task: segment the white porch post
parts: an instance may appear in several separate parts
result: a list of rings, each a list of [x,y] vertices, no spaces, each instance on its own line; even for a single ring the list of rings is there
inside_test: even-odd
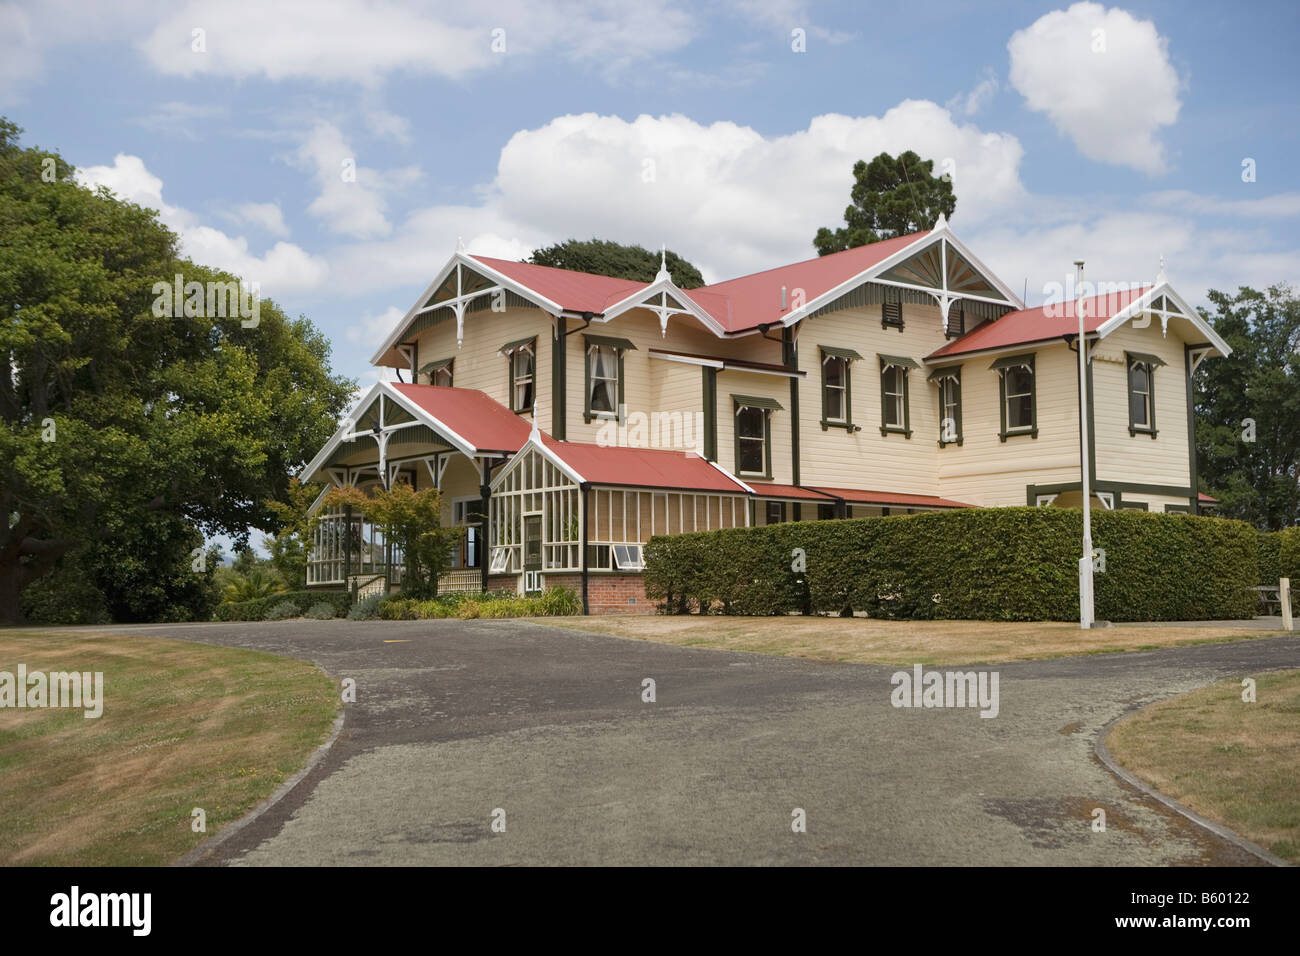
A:
[[[1088,416],[1086,383],[1087,379],[1087,346],[1082,291],[1083,261],[1079,260],[1074,263],[1076,267],[1076,312],[1079,324],[1078,352],[1079,366],[1081,457],[1081,482],[1083,517],[1082,555],[1079,561],[1080,629],[1090,629],[1094,621],[1093,562],[1093,551],[1090,514],[1091,480],[1088,456]]]

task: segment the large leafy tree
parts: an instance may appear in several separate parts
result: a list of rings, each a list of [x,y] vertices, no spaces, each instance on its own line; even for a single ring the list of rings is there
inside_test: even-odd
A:
[[[1199,310],[1233,350],[1230,356],[1207,361],[1198,372],[1196,398],[1197,419],[1196,434],[1201,490],[1220,499],[1219,514],[1252,522],[1259,528],[1275,530],[1296,523],[1300,514],[1300,297],[1283,283],[1262,292],[1243,286],[1235,296],[1212,290],[1207,294],[1216,311]]]
[[[834,230],[824,227],[818,229],[813,241],[819,255],[825,255],[899,236],[932,229],[940,214],[950,218],[955,209],[956,199],[950,178],[933,176],[933,161],[923,159],[910,149],[895,157],[883,151],[868,163],[860,160],[853,166],[854,184],[851,191],[852,202],[844,212],[845,226]]]
[[[536,250],[528,261],[535,264],[651,283],[660,269],[660,254],[636,245],[630,246],[594,238],[586,241],[574,239]],[[705,285],[702,275],[694,265],[670,251],[666,251],[664,259],[674,282],[680,288],[689,289]]]
[[[76,184],[72,168],[55,153],[18,146],[19,129],[0,119],[0,484],[0,623],[14,621],[22,591],[73,561],[82,580],[93,582],[110,614],[130,620],[201,612],[212,591],[210,563],[200,560],[203,534],[223,533],[245,541],[250,526],[275,531],[279,522],[266,502],[284,499],[290,475],[327,439],[351,393],[353,383],[330,373],[328,343],[306,318],[290,319],[270,300],[262,300],[256,326],[238,316],[155,316],[156,282],[228,282],[236,278],[187,261],[178,254],[177,238],[159,222],[154,212]],[[154,596],[142,601],[130,597],[147,583]]]

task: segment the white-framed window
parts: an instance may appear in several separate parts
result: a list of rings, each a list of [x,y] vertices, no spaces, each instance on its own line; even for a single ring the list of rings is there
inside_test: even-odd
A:
[[[449,362],[446,364],[433,370],[430,376],[430,384],[443,387],[453,387],[453,364]]]
[[[509,569],[511,549],[506,547],[499,547],[492,550],[491,561],[489,569],[490,573],[495,574],[506,573]]]
[[[827,354],[823,360],[824,416],[825,421],[835,423],[843,423],[848,421],[848,360],[841,356]]]
[[[511,358],[512,386],[512,410],[522,412],[531,411],[534,403],[534,380],[535,364],[532,346],[520,346],[514,350]]]
[[[736,428],[735,432],[737,472],[743,475],[767,475],[767,458],[766,449],[768,436],[767,431],[768,416],[765,408],[741,405],[736,412]]]
[[[892,429],[903,429],[905,425],[905,369],[898,365],[888,365],[882,371],[883,417],[883,426]]]
[[[642,544],[616,544],[612,546],[615,566],[620,570],[643,570],[645,566]]]
[[[618,350],[613,346],[601,344],[591,344],[588,348],[588,356],[590,389],[588,410],[593,416],[604,415],[612,415],[617,413],[619,361]]]

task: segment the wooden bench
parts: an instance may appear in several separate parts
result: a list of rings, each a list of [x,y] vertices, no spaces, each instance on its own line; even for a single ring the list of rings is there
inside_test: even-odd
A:
[[[1281,614],[1281,607],[1280,586],[1257,586],[1249,589],[1257,593],[1259,602],[1267,614]]]

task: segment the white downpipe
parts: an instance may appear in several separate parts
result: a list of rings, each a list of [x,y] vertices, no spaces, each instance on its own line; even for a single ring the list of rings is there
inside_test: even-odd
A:
[[[1074,263],[1076,267],[1076,313],[1079,323],[1078,351],[1079,363],[1081,458],[1081,484],[1083,517],[1082,555],[1079,562],[1080,629],[1091,629],[1094,620],[1093,563],[1093,549],[1091,531],[1091,479],[1088,456],[1087,364],[1087,345],[1082,291],[1083,271],[1083,260],[1078,260]]]

